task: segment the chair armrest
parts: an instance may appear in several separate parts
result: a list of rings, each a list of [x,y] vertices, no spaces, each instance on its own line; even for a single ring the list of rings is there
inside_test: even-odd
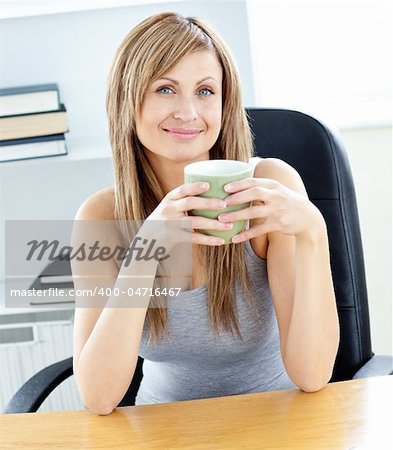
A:
[[[364,366],[359,369],[353,377],[353,379],[372,377],[376,376],[391,375],[393,374],[393,356],[389,355],[374,355]]]
[[[66,359],[46,367],[34,375],[22,385],[20,389],[14,394],[4,411],[5,414],[36,412],[43,402],[55,388],[67,378],[73,374],[73,361],[72,356]]]

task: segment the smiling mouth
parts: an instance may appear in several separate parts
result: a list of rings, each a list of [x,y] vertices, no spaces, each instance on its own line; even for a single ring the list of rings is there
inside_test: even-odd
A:
[[[201,134],[203,130],[192,130],[182,129],[184,130],[176,129],[164,129],[165,132],[170,136],[177,140],[188,141],[189,141],[195,138]]]

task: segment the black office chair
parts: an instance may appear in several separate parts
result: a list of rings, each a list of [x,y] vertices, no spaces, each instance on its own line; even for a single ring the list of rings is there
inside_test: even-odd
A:
[[[393,373],[393,356],[374,356],[371,346],[368,301],[364,267],[363,253],[356,198],[350,165],[340,137],[320,121],[306,114],[293,110],[252,108],[248,110],[250,122],[254,133],[254,142],[258,156],[280,158],[296,169],[302,178],[311,201],[319,208],[325,219],[328,231],[332,272],[340,324],[340,344],[331,381],[339,381]]]
[[[293,166],[301,175],[311,200],[321,211],[327,224],[329,238],[333,279],[338,307],[340,326],[340,345],[331,381],[339,381],[381,375],[391,375],[393,371],[393,356],[376,356],[372,351],[371,345],[367,291],[365,278],[363,254],[356,199],[350,166],[340,138],[325,125],[311,116],[295,111],[281,109],[249,108],[247,110],[254,135],[255,146],[258,156],[279,158]],[[20,388],[8,404],[5,413],[35,412],[55,387],[72,374],[72,357],[44,369],[29,380]],[[129,389],[119,406],[133,405],[142,377],[142,358],[139,358],[136,372]]]

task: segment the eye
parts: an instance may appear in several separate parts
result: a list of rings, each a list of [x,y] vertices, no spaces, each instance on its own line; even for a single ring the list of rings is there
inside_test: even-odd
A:
[[[172,89],[166,86],[162,87],[160,87],[156,92],[164,94],[168,94],[173,93]]]
[[[209,96],[214,94],[214,92],[210,89],[207,88],[203,88],[198,91],[203,94],[200,95],[205,96]]]

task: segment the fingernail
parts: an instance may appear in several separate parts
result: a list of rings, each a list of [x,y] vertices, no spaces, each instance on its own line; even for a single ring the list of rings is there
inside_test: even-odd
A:
[[[222,208],[226,208],[227,204],[225,201],[221,201],[219,202],[218,203],[219,207]]]
[[[209,187],[209,183],[205,182],[203,182],[199,184],[200,188],[204,189],[208,189]]]
[[[229,192],[232,188],[233,186],[232,184],[228,184],[224,187],[225,191]]]

